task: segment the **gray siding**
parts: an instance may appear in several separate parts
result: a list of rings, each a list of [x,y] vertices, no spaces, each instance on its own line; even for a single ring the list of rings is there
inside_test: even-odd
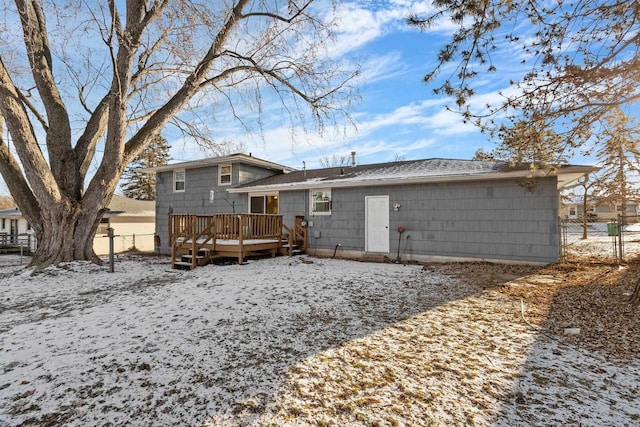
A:
[[[344,251],[365,251],[365,196],[389,195],[390,223],[390,256],[394,258],[398,248],[398,236],[397,227],[401,225],[407,228],[400,243],[400,252],[403,257],[418,256],[434,256],[538,262],[552,262],[557,260],[559,247],[557,223],[559,200],[555,177],[542,181],[533,193],[518,185],[516,181],[504,181],[426,184],[399,186],[332,189],[332,214],[327,216],[308,216],[308,192],[280,192],[280,213],[285,216],[285,223],[295,215],[306,214],[309,222],[309,246],[313,249],[333,250],[338,243]],[[401,205],[400,211],[394,211],[392,206],[397,203]],[[314,232],[319,232],[320,237],[316,238]]]
[[[243,164],[232,164],[232,185],[218,186],[218,166],[212,166],[185,170],[185,192],[173,192],[173,171],[157,173],[156,192],[156,233],[161,239],[161,253],[170,253],[170,248],[168,244],[168,216],[170,208],[175,214],[199,214],[230,213],[234,211],[240,213],[248,212],[248,199],[246,194],[228,194],[227,189],[238,186],[242,177],[244,183],[263,178],[274,174],[274,171]],[[210,202],[210,194],[211,190],[215,191],[214,201]]]
[[[308,191],[304,190],[296,190],[298,191],[279,192],[279,213],[283,215],[283,223],[291,228],[294,223],[294,216],[301,215],[308,217],[308,205],[309,201],[308,196]]]
[[[332,215],[309,215],[309,190],[279,191],[279,209],[286,225],[292,226],[295,215],[304,215],[309,224],[309,248],[331,252],[339,243],[342,251],[364,252],[365,248],[365,196],[389,195],[389,256],[394,259],[398,249],[398,225],[407,228],[400,242],[400,253],[403,258],[436,257],[467,258],[537,262],[552,262],[557,260],[559,245],[557,225],[559,198],[555,178],[551,177],[541,181],[535,192],[530,192],[514,181],[494,181],[403,185],[355,188],[332,188]],[[232,164],[233,185],[218,187],[218,171],[216,166],[186,169],[185,193],[173,193],[173,172],[158,172],[156,208],[156,232],[161,239],[163,253],[169,252],[167,221],[170,206],[174,213],[203,214],[232,212],[232,203],[236,212],[248,212],[248,194],[230,194],[226,190],[239,184],[251,182],[271,175],[276,172],[244,164]],[[214,201],[209,201],[210,190],[216,190]],[[397,212],[393,210],[394,203],[402,206]]]
[[[232,169],[234,177],[233,185],[245,184],[274,175],[276,172],[262,168],[253,165],[243,164],[233,164]]]

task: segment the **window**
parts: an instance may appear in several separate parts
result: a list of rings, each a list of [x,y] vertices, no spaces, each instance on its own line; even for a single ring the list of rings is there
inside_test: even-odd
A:
[[[331,212],[331,192],[328,188],[324,190],[311,190],[311,214],[320,215],[329,215]]]
[[[2,220],[2,229],[6,229],[6,220],[4,217]]]
[[[250,195],[250,213],[267,214],[279,214],[279,206],[278,201],[279,199],[277,194],[268,194],[264,195]]]
[[[576,208],[572,206],[573,207],[570,207],[569,211],[569,215],[573,217],[574,216],[576,215]]]
[[[231,165],[220,165],[218,169],[219,171],[219,185],[230,185],[232,182],[232,169]]]
[[[185,170],[178,170],[174,171],[174,192],[184,192],[185,190],[185,183],[186,179]]]
[[[30,223],[27,223],[27,230],[30,231],[31,230],[31,226]]]

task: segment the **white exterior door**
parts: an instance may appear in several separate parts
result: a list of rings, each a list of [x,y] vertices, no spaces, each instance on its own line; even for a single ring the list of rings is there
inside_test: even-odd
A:
[[[384,196],[371,196],[365,197],[365,227],[366,231],[365,240],[365,251],[372,252],[389,253],[389,196]]]

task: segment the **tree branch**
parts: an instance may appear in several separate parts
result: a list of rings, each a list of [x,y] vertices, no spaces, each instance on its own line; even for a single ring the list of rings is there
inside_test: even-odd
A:
[[[313,0],[309,0],[301,8],[297,8],[297,10],[294,14],[289,17],[285,17],[277,14],[266,12],[253,12],[242,15],[240,19],[244,19],[254,17],[267,17],[287,23],[291,23],[297,18],[303,14],[305,10],[309,7]],[[297,6],[292,2],[289,4],[292,6]]]
[[[25,179],[18,163],[11,153],[8,146],[4,141],[2,137],[3,133],[3,118],[0,112],[0,172],[7,186],[15,201],[21,209],[22,213],[34,230],[37,236],[41,234],[43,230],[39,206],[37,201]]]
[[[75,160],[71,145],[71,130],[66,107],[57,88],[53,72],[52,58],[47,33],[44,15],[41,4],[38,0],[15,0],[20,15],[25,43],[29,47],[27,51],[33,77],[48,117],[48,122],[57,124],[47,132],[46,144],[48,148],[49,164],[52,172],[62,192],[76,200],[80,197],[81,190],[74,179],[75,167]]]
[[[241,18],[243,9],[248,5],[250,0],[238,0],[221,29],[218,33],[201,61],[195,66],[194,70],[185,80],[182,86],[167,103],[157,110],[132,138],[127,143],[125,149],[125,162],[129,163],[139,152],[153,135],[159,132],[164,125],[189,101],[200,88],[200,82],[204,80],[207,72],[211,69],[213,63],[222,50],[225,43]]]
[[[45,203],[50,199],[59,200],[60,196],[60,190],[37,142],[37,138],[29,120],[28,114],[18,92],[1,59],[0,60],[0,111],[6,122],[9,133],[15,142],[15,148],[25,171],[26,177],[31,185],[32,190],[36,195],[38,199]]]

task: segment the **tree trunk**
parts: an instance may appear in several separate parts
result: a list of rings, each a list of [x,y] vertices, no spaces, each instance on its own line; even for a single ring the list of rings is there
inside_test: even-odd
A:
[[[36,235],[38,246],[29,266],[40,269],[63,262],[68,262],[78,260],[90,261],[100,263],[100,259],[96,256],[93,250],[93,241],[97,227],[102,217],[103,209],[95,207],[83,208],[81,204],[73,207],[63,204],[49,206],[41,206],[43,231]]]
[[[587,192],[585,187],[585,192],[583,198],[582,214],[582,218],[583,234],[582,239],[587,239],[588,237],[588,227],[587,206],[588,208],[587,201]]]
[[[629,302],[632,304],[636,305],[640,305],[640,278],[636,283],[634,291],[631,297]]]

